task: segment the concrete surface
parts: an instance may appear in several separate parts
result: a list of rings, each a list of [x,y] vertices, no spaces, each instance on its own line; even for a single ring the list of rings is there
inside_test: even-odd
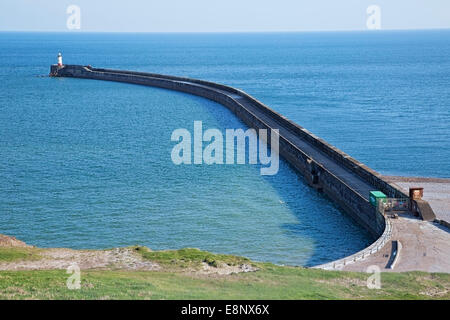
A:
[[[429,202],[435,214],[437,219],[450,222],[450,179],[434,178],[410,177],[406,177],[386,176],[385,179],[397,185],[404,190],[407,194],[410,187],[424,187],[424,192],[423,199]]]
[[[422,271],[450,273],[450,229],[435,223],[423,221],[408,214],[400,214],[398,219],[390,219],[393,227],[393,232],[391,240],[396,240],[400,242],[402,247],[395,266],[393,269],[387,269],[386,267],[390,258],[392,245],[390,243],[386,245],[378,252],[370,256],[366,259],[352,264],[347,265],[341,270],[350,271],[358,271],[365,272],[369,266],[376,265],[384,272]]]

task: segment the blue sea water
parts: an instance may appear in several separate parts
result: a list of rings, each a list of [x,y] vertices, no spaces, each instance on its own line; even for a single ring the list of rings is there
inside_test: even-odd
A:
[[[216,252],[242,255],[258,260],[291,265],[313,265],[346,256],[368,245],[373,239],[343,212],[320,194],[306,186],[303,180],[283,160],[276,176],[260,176],[258,167],[250,165],[177,166],[172,163],[170,153],[174,143],[170,141],[171,132],[178,128],[192,129],[194,120],[202,120],[204,128],[247,128],[223,106],[202,98],[165,90],[126,84],[63,78],[48,78],[49,65],[56,62],[56,54],[62,51],[64,63],[162,73],[211,80],[241,88],[273,108],[381,173],[399,175],[450,177],[450,30],[428,31],[229,34],[108,34],[60,33],[0,33],[0,233],[12,235],[31,244],[43,247],[100,248],[141,244],[157,250],[195,247]]]

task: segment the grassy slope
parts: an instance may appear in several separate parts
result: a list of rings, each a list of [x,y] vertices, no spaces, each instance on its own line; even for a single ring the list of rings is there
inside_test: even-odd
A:
[[[66,286],[67,274],[61,270],[37,271],[0,271],[0,299],[22,299],[26,298],[49,299],[418,299],[439,298],[450,299],[450,274],[431,274],[418,272],[408,273],[383,273],[381,279],[382,288],[378,291],[366,288],[366,280],[369,275],[362,273],[336,272],[290,267],[277,266],[267,263],[254,263],[244,258],[225,255],[217,255],[194,249],[188,249],[173,251],[151,251],[142,247],[137,247],[137,251],[145,258],[160,263],[165,271],[81,271],[81,290],[68,290]],[[231,265],[245,263],[258,267],[260,271],[223,276],[213,275],[203,275],[185,270],[195,270],[204,261],[213,267],[225,263]],[[5,254],[7,248],[0,252],[0,262],[5,256],[11,262],[11,255]],[[35,253],[28,253],[27,258],[36,258]]]
[[[19,247],[0,247],[0,262],[9,262],[17,260],[35,260],[40,259],[40,257],[39,253],[41,249],[29,247],[23,247],[25,248]]]

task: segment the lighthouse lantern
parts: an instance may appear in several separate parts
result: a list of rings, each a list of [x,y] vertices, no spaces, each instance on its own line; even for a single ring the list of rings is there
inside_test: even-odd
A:
[[[58,54],[57,60],[58,58],[57,62],[58,60],[58,66],[61,67],[62,67],[63,63],[62,62],[62,55],[63,54],[59,53]]]

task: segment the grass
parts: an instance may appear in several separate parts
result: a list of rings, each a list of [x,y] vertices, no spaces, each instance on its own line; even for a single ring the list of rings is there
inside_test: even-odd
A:
[[[5,262],[9,262],[23,260],[37,260],[41,258],[39,254],[39,252],[42,250],[37,248],[17,247],[0,247],[0,262],[4,261]]]
[[[245,264],[256,265],[246,258],[230,255],[212,253],[193,248],[188,248],[176,250],[152,251],[145,247],[137,246],[133,249],[141,254],[143,258],[152,261],[169,268],[193,268],[197,269],[200,268],[203,262],[213,267],[218,267],[224,264],[231,266]]]
[[[238,299],[242,300],[249,299],[450,299],[450,274],[434,274],[419,272],[395,273],[381,273],[381,289],[368,289],[365,282],[370,275],[364,273],[327,271],[294,267],[278,266],[268,263],[256,263],[244,258],[227,255],[218,255],[196,249],[186,249],[171,251],[152,251],[144,247],[134,247],[144,258],[159,263],[162,267],[162,271],[127,271],[97,270],[81,271],[81,290],[70,290],[65,286],[69,275],[63,270],[23,271],[0,271],[0,299]],[[223,264],[233,265],[245,263],[257,267],[259,271],[227,275],[203,274],[191,271],[201,265],[203,261],[214,267]],[[30,253],[15,248],[11,253],[7,253],[8,249],[1,249],[0,260],[12,261],[17,259],[35,257],[36,252]]]

